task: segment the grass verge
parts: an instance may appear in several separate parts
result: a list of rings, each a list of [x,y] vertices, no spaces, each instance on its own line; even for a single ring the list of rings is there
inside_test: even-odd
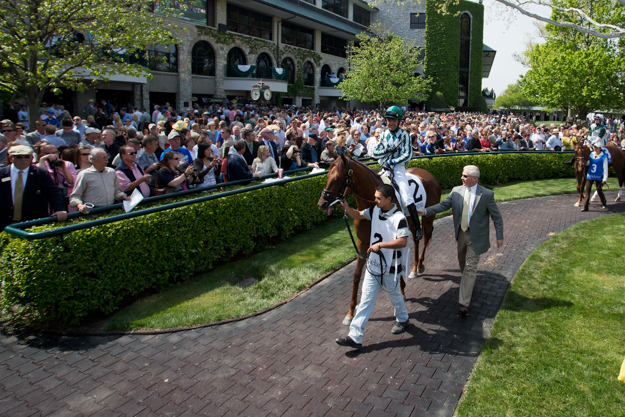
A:
[[[216,268],[162,293],[146,297],[117,312],[109,318],[104,326],[104,330],[130,330],[163,329],[189,326],[242,316],[266,308],[289,298],[322,275],[355,258],[354,250],[342,219],[335,219],[313,230],[308,231],[279,244],[274,248]],[[521,198],[565,193],[575,191],[575,181],[569,178],[519,182],[513,182],[493,187],[497,201],[504,201]],[[248,288],[241,288],[236,284],[250,277],[260,280],[258,284]],[[443,193],[443,200],[449,194],[449,190]],[[614,185],[610,182],[610,187],[615,190]]]
[[[581,223],[570,228],[541,245],[528,259],[517,274],[501,309],[457,410],[459,417],[480,416],[625,416],[625,385],[616,379],[625,353],[625,293],[623,271],[625,263],[625,215],[617,214]]]

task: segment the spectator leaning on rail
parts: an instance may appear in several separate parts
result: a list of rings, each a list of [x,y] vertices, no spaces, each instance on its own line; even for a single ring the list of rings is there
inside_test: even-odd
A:
[[[326,144],[326,149],[321,153],[320,160],[321,164],[322,163],[330,164],[335,161],[336,155],[334,152],[335,148],[335,143],[332,141],[328,141]]]
[[[120,146],[119,154],[121,157],[121,163],[117,166],[116,171],[121,191],[123,191],[129,196],[136,188],[140,191],[144,197],[150,197],[150,189],[149,184],[151,181],[151,175],[145,173],[141,167],[136,162],[136,157],[137,151],[132,147],[128,145]]]
[[[46,171],[33,165],[33,149],[26,146],[19,145],[11,147],[9,151],[9,166],[0,168],[0,210],[0,231],[13,222],[19,222],[31,220],[48,216],[48,205],[59,222],[67,219],[67,214],[60,191],[55,185]]]
[[[76,207],[81,212],[86,214],[88,210],[86,203],[92,204],[96,207],[101,207],[113,204],[115,200],[129,200],[126,194],[121,191],[118,178],[114,169],[106,166],[109,158],[103,149],[95,148],[91,150],[90,161],[93,165],[89,168],[82,170],[77,176],[73,191],[70,196],[70,205]]]

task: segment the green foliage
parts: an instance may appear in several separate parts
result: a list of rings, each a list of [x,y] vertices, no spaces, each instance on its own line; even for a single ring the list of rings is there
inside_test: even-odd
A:
[[[447,107],[446,105],[444,96],[442,92],[438,91],[436,93],[431,95],[427,103],[427,108],[432,109],[443,109]]]
[[[176,282],[188,279],[234,257],[260,250],[276,241],[285,239],[302,230],[311,229],[328,218],[316,205],[326,182],[325,175],[261,189],[82,230],[59,237],[32,241],[13,237],[5,233],[0,234],[1,262],[0,278],[3,283],[0,305],[7,314],[20,318],[60,319],[73,324],[96,310],[108,314],[119,308],[127,297],[149,290],[161,291]],[[512,180],[554,178],[573,175],[573,169],[561,163],[571,157],[567,154],[510,153],[498,155],[474,155],[417,159],[409,164],[428,170],[437,177],[443,189],[458,185],[463,166],[470,164],[480,166],[482,183],[497,184]]]
[[[138,60],[145,57],[141,53],[153,45],[177,43],[174,35],[176,27],[165,23],[162,17],[151,12],[152,4],[151,0],[129,0],[125,2],[112,2],[104,0],[25,0],[17,2],[3,0],[0,12],[0,88],[17,94],[27,99],[31,121],[39,118],[38,109],[46,89],[54,91],[60,87],[81,90],[95,79],[107,80],[112,75],[117,74],[150,76],[149,71],[141,65],[128,63],[129,57]],[[87,39],[79,43],[76,38],[76,33],[82,33]],[[124,51],[122,55],[113,51]]]
[[[453,1],[443,0],[427,0],[426,5],[426,20],[425,37],[426,51],[424,65],[424,73],[433,80],[432,90],[442,92],[445,99],[445,107],[458,107],[459,56],[460,44],[460,12],[467,11],[471,14],[472,22],[472,31],[469,82],[469,110],[478,110],[479,100],[482,88],[482,70],[484,7],[480,4],[464,0]]]
[[[525,110],[538,105],[538,101],[536,97],[528,96],[522,88],[524,81],[519,80],[514,84],[509,84],[502,94],[498,96],[495,101],[495,108],[502,108],[508,110]]]
[[[613,42],[568,28],[562,28],[549,24],[544,27],[542,35],[547,41],[541,44],[529,44],[522,57],[523,64],[530,68],[523,80],[523,91],[531,96],[539,98],[542,104],[553,108],[566,110],[571,107],[580,119],[584,119],[588,113],[594,110],[621,108],[625,85],[624,73],[625,57],[620,42]],[[599,22],[621,25],[625,23],[624,7],[607,0],[556,0],[554,6],[580,9],[591,18]],[[555,10],[552,15],[553,20],[570,20],[583,26],[587,24],[576,14]],[[599,32],[606,32],[609,28],[603,28]]]
[[[461,184],[460,176],[465,165],[477,165],[480,169],[480,183],[494,185],[519,180],[530,180],[569,177],[575,176],[573,168],[562,163],[570,159],[571,154],[544,153],[536,154],[529,152],[512,152],[507,153],[488,155],[473,155],[445,157],[419,158],[410,162],[408,166],[422,168],[432,173],[438,180],[442,189],[449,189]]]
[[[524,78],[526,83],[523,89],[530,96],[539,97],[541,102],[549,107],[563,109],[570,107],[574,110],[578,118],[584,119],[588,113],[594,110],[617,108],[622,107],[622,97],[625,92],[625,82],[623,78],[625,65],[625,58],[619,54],[599,46],[591,46],[585,49],[576,50],[571,48],[565,48],[560,44],[548,41],[543,44],[531,44],[524,54],[526,65],[530,68]]]
[[[408,100],[421,101],[429,94],[430,86],[430,81],[426,78],[415,76],[415,69],[422,64],[419,58],[419,49],[414,41],[402,38],[389,33],[383,33],[376,36],[365,33],[357,35],[359,44],[353,46],[348,58],[350,70],[346,73],[346,78],[336,87],[342,90],[342,98],[348,100],[358,100],[362,102],[376,102],[382,108],[391,103],[404,103]]]

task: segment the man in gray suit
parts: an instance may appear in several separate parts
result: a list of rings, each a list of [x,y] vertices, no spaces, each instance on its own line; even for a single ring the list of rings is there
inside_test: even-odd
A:
[[[460,286],[459,302],[461,306],[460,312],[463,316],[467,314],[476,277],[480,255],[490,249],[489,230],[489,215],[493,221],[495,228],[498,248],[503,245],[503,220],[494,199],[494,192],[477,184],[480,174],[478,167],[471,165],[464,167],[462,177],[463,186],[456,186],[443,202],[423,210],[418,210],[418,215],[429,216],[438,214],[452,208],[455,234],[457,242],[458,258],[462,275]]]

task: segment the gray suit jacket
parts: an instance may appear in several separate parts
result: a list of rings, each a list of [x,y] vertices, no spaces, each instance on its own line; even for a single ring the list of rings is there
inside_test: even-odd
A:
[[[503,221],[495,201],[493,191],[485,188],[477,184],[476,195],[469,225],[471,240],[475,253],[479,255],[486,252],[490,248],[489,231],[489,215],[493,222],[495,227],[497,240],[503,240]],[[457,240],[460,228],[464,201],[465,186],[456,186],[444,201],[436,205],[426,208],[426,216],[434,215],[445,211],[452,207],[455,235]]]

